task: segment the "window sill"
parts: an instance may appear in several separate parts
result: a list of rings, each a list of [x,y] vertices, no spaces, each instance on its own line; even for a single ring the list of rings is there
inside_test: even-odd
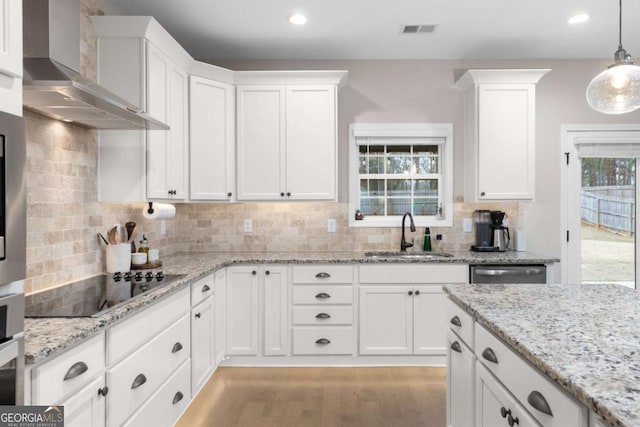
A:
[[[395,217],[391,218],[387,217],[380,217],[368,216],[361,220],[356,220],[352,217],[349,221],[349,227],[360,228],[392,228],[401,227],[402,221],[402,217]],[[416,227],[453,227],[453,222],[452,218],[439,219],[428,217],[414,217],[414,222]],[[410,220],[405,220],[405,226],[409,226]]]

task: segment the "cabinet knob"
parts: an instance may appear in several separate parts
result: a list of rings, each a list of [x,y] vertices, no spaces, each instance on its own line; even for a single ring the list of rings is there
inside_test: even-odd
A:
[[[183,348],[182,344],[180,342],[176,342],[173,347],[171,353],[175,353],[179,351]]]
[[[324,338],[321,338],[315,341],[316,344],[325,345],[329,344],[332,342],[328,339]]]
[[[284,197],[285,195],[284,191],[283,193],[282,191],[280,194],[281,197]]]
[[[457,316],[455,316],[451,318],[450,323],[454,325],[454,326],[461,327],[461,321],[459,317]]]
[[[326,299],[330,298],[330,295],[326,293],[323,292],[316,295],[315,298],[320,299]]]
[[[66,381],[75,378],[84,373],[88,370],[88,367],[86,363],[81,361],[82,362],[77,362],[72,365],[69,369],[65,375],[63,380]]]
[[[511,410],[509,409],[508,411],[505,407],[501,407],[500,410],[500,411],[502,418],[506,418],[507,416],[511,414]]]
[[[227,195],[228,197],[232,197],[232,192],[228,192]]]
[[[287,197],[290,197],[292,195],[290,194],[292,193],[288,192],[286,193]]]
[[[141,373],[142,374],[137,375],[133,382],[131,386],[131,389],[135,389],[141,386],[145,383],[146,383],[147,379],[145,375]]]
[[[485,196],[486,194],[483,190],[480,194],[480,196]]]
[[[201,318],[201,313],[196,313],[195,316],[197,319]]]
[[[509,426],[512,427],[515,425],[513,424],[519,425],[519,421],[518,417],[515,417],[515,419],[512,415],[508,415],[507,420]]]
[[[253,275],[256,275],[257,273],[258,272],[254,270],[250,273]]]
[[[184,396],[179,390],[174,396],[173,401],[172,399],[172,404],[174,404],[174,405],[182,400]]]
[[[498,364],[498,360],[496,355],[494,351],[491,348],[487,347],[482,353],[482,357],[486,360],[493,363]]]
[[[408,290],[408,295],[411,296],[413,295],[413,291],[411,289],[409,292]]]
[[[452,343],[450,347],[453,351],[455,351],[459,353],[461,353],[461,349],[460,345],[458,341],[456,341]]]
[[[329,314],[325,313],[318,313],[315,317],[319,319],[328,319],[332,317]]]
[[[420,291],[418,290],[416,290],[415,293],[416,296],[420,295]]]
[[[535,409],[549,416],[554,416],[549,405],[544,396],[540,392],[536,391],[532,391],[527,398],[527,402]]]
[[[270,275],[270,271],[268,270],[266,270],[265,273],[265,275]]]
[[[109,391],[109,388],[107,386],[103,386],[105,387],[99,389],[98,391],[98,395],[100,395],[104,397],[106,397]]]

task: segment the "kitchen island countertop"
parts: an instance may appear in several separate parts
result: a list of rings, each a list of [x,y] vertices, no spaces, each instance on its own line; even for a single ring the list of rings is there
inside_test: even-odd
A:
[[[618,285],[586,285],[445,285],[444,290],[451,298],[497,336],[559,386],[613,426],[640,426],[640,292]]]
[[[559,260],[555,258],[541,256],[525,252],[479,253],[466,251],[452,252],[453,257],[440,257],[432,259],[404,259],[379,257],[373,258],[365,256],[365,252],[245,252],[227,253],[213,252],[172,254],[164,258],[162,271],[166,274],[182,274],[186,276],[170,284],[135,298],[129,301],[121,307],[97,318],[25,318],[25,352],[27,364],[40,363],[49,357],[75,345],[100,332],[106,327],[130,316],[147,306],[189,285],[193,282],[221,268],[231,265],[262,264],[325,264],[434,263],[483,264],[501,263],[512,264],[551,264]]]

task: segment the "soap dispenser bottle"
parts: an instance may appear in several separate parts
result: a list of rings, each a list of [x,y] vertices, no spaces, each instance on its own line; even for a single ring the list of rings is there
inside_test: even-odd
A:
[[[422,247],[423,251],[432,251],[431,240],[430,230],[428,226],[425,229],[424,239],[423,237],[423,243]]]

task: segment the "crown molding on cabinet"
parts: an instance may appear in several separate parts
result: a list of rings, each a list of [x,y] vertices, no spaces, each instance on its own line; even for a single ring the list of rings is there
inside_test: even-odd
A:
[[[547,73],[552,69],[468,69],[456,80],[455,84],[460,90],[465,91],[474,85],[481,84],[535,84]]]

